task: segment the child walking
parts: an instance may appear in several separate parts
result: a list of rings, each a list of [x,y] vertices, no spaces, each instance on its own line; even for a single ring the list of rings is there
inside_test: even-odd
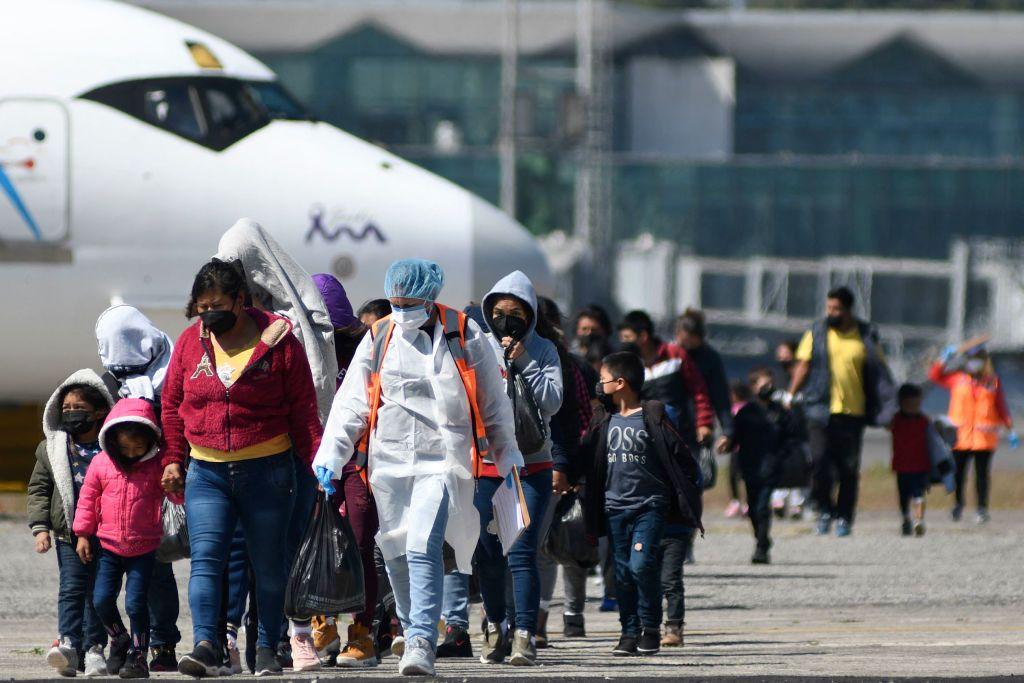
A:
[[[612,400],[613,414],[598,410],[583,441],[583,456],[588,468],[584,507],[586,532],[595,543],[597,536],[608,535],[614,559],[621,636],[612,654],[618,656],[658,653],[661,642],[662,594],[659,548],[666,523],[676,523],[701,530],[701,500],[699,466],[665,412],[664,405],[656,401],[640,401],[639,394],[644,382],[644,364],[637,355],[625,351],[608,355],[602,362],[598,391]]]
[[[28,519],[38,553],[45,553],[55,546],[59,572],[58,623],[58,638],[47,655],[47,662],[63,676],[74,677],[80,669],[89,678],[108,674],[103,652],[108,638],[92,604],[97,562],[82,564],[76,553],[76,540],[71,531],[80,491],[91,462],[100,450],[98,439],[100,425],[114,402],[100,377],[93,370],[85,369],[73,373],[53,393],[46,405],[42,425],[45,438],[36,448],[36,460],[28,486]]]
[[[923,392],[919,385],[905,384],[898,389],[899,410],[890,424],[892,439],[892,469],[896,474],[899,503],[902,519],[901,531],[903,536],[923,536],[925,532],[924,518],[925,506],[925,494],[930,482],[931,464],[928,442],[929,418],[921,412]]]
[[[145,399],[130,398],[122,400],[114,407],[99,433],[99,442],[103,450],[94,459],[85,478],[73,525],[77,539],[77,553],[83,563],[94,562],[95,554],[92,537],[99,538],[98,568],[93,596],[95,609],[111,640],[110,655],[107,662],[108,674],[128,678],[149,678],[149,671],[146,660],[150,623],[147,597],[157,549],[162,537],[161,509],[164,492],[161,486],[160,433],[153,404]],[[125,608],[130,620],[130,636],[123,623],[117,605],[122,580],[126,577]],[[175,502],[183,502],[178,495]]]

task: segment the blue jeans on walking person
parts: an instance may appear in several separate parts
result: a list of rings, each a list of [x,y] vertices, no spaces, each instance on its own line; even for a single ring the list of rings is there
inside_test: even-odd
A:
[[[68,638],[72,646],[78,651],[87,650],[95,645],[107,646],[107,635],[102,622],[96,612],[93,601],[94,587],[97,573],[100,548],[97,540],[94,536],[91,540],[94,561],[83,565],[76,552],[75,545],[57,538],[55,544],[59,575],[58,612],[58,630],[60,636]]]
[[[222,582],[237,524],[241,523],[255,577],[255,589],[259,615],[258,647],[275,648],[278,642],[282,624],[287,573],[285,559],[287,534],[295,497],[295,477],[294,456],[290,450],[276,455],[235,462],[216,463],[193,459],[188,470],[185,487],[185,507],[191,547],[191,572],[189,584],[189,602],[192,612],[194,642],[207,641],[219,648],[218,625],[223,597]]]
[[[145,651],[148,646],[150,626],[150,617],[148,600],[150,583],[155,562],[155,551],[133,557],[125,557],[101,548],[93,596],[96,611],[109,635],[116,636],[124,632],[125,628],[118,609],[117,600],[121,590],[123,576],[125,580],[125,610],[129,619],[132,644],[135,649]]]
[[[424,637],[436,650],[437,634],[437,624],[441,614],[444,584],[443,546],[448,517],[449,493],[445,490],[432,528],[429,534],[425,553],[412,552],[386,561],[387,574],[394,593],[397,615],[401,623],[407,643],[414,637]]]
[[[662,616],[662,595],[659,559],[660,548],[665,522],[664,513],[660,508],[645,507],[638,510],[606,511],[610,541],[615,563],[616,590],[622,635],[639,636],[642,629],[659,630]]]
[[[480,590],[488,620],[498,625],[507,618],[508,613],[505,589],[506,573],[512,571],[515,617],[515,628],[535,633],[540,597],[540,579],[537,558],[541,524],[551,497],[553,475],[550,469],[531,474],[521,479],[526,505],[532,522],[505,557],[497,535],[488,532],[487,528],[493,518],[492,498],[504,480],[494,477],[484,477],[479,480],[474,503],[480,515],[480,538],[476,553],[476,564],[480,582]]]
[[[443,601],[442,618],[447,626],[458,627],[468,631],[469,593],[470,575],[454,572],[444,575],[443,586]]]
[[[181,635],[177,625],[179,614],[179,602],[178,591],[172,564],[157,561],[154,565],[148,596],[148,603],[151,627],[150,634],[150,647],[175,646],[181,639]]]

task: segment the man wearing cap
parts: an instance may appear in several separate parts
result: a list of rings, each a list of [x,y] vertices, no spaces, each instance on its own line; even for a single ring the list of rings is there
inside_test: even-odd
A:
[[[490,346],[479,326],[460,312],[435,302],[445,278],[438,264],[418,258],[393,262],[385,277],[385,293],[394,309],[392,315],[377,322],[360,343],[331,410],[321,446],[313,463],[317,478],[329,493],[343,468],[353,458],[373,492],[378,508],[380,528],[376,538],[385,560],[406,640],[392,647],[401,656],[400,675],[433,675],[438,623],[442,606],[445,541],[452,547],[459,572],[471,574],[471,560],[479,534],[479,516],[474,506],[474,480],[484,456],[495,463],[502,477],[524,463],[515,442],[513,414]]]

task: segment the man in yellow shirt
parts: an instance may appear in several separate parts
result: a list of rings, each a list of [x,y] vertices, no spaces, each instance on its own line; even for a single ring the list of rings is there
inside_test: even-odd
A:
[[[808,421],[809,438],[813,464],[813,496],[819,509],[818,534],[826,535],[835,519],[837,536],[848,536],[851,532],[857,499],[863,429],[867,425],[887,422],[894,409],[892,382],[873,328],[853,315],[854,295],[847,287],[839,287],[828,292],[825,319],[806,332],[798,347],[790,388],[791,396],[801,394]],[[838,478],[838,498],[833,497],[834,482]]]

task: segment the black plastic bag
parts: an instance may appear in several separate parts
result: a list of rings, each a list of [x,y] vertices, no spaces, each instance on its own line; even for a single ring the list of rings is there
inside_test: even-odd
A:
[[[717,482],[718,467],[716,458],[712,448],[708,445],[700,445],[698,453],[698,459],[702,480],[702,489],[708,490],[714,487]]]
[[[547,423],[538,406],[532,390],[522,375],[509,363],[509,393],[513,404],[517,445],[523,455],[530,455],[538,452],[544,448],[548,436]]]
[[[162,505],[162,513],[163,536],[156,552],[156,560],[165,563],[169,563],[190,557],[190,545],[184,506],[176,504],[164,498]]]
[[[545,537],[543,547],[548,556],[564,566],[573,566],[583,569],[589,569],[601,563],[598,548],[587,543],[582,505],[576,495],[564,496],[557,505],[552,522]]]
[[[317,615],[330,615],[363,610],[365,599],[364,577],[360,554],[351,526],[325,496],[318,496],[307,528],[291,568],[285,594],[285,615],[292,619],[305,620]]]

